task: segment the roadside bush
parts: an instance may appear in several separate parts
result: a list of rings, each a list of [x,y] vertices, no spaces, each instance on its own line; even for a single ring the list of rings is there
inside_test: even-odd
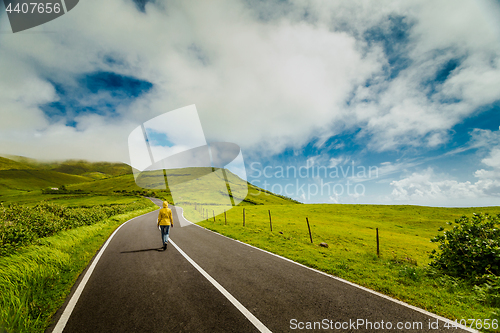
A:
[[[487,281],[483,284],[478,286],[474,286],[473,288],[476,294],[476,299],[482,303],[490,306],[500,308],[500,277],[494,276],[488,276]]]
[[[409,280],[416,282],[420,281],[422,276],[421,270],[415,267],[411,266],[404,266],[399,270],[398,275],[404,282],[411,281]]]
[[[431,266],[449,275],[462,278],[480,283],[484,283],[487,276],[500,276],[500,214],[496,216],[491,216],[487,214],[474,214],[470,218],[463,215],[460,219],[456,219],[454,223],[448,221],[447,225],[453,225],[453,228],[431,239],[432,242],[439,243],[438,251],[434,250],[430,256],[431,260]],[[438,231],[444,231],[443,226]]]
[[[43,203],[32,207],[26,207],[18,205],[10,205],[6,207],[0,203],[0,256],[6,255],[12,253],[21,246],[29,244],[37,239],[53,235],[58,232],[86,225],[91,225],[101,221],[112,216],[147,207],[147,203],[137,203],[121,205],[83,207],[71,208],[50,203]]]

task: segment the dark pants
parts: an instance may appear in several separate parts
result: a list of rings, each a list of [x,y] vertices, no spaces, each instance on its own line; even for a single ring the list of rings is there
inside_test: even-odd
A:
[[[168,242],[169,235],[170,225],[164,226],[165,225],[160,225],[162,240],[163,244],[167,244]]]

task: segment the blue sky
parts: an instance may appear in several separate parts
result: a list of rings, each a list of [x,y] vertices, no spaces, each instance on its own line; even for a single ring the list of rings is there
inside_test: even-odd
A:
[[[107,0],[102,2],[88,0],[81,3],[67,15],[25,32],[12,34],[4,11],[0,16],[0,111],[3,122],[0,126],[1,153],[48,159],[78,158],[128,162],[127,137],[133,129],[150,119],[169,111],[196,104],[207,142],[227,141],[238,144],[242,149],[249,181],[305,202],[405,204],[449,206],[499,205],[500,195],[500,27],[498,20],[500,6],[497,1],[360,1],[312,2],[299,0],[281,1],[221,1],[216,2]],[[280,177],[279,169],[309,168],[308,176]],[[352,176],[352,167],[358,170],[378,170],[375,177]],[[312,170],[339,172],[341,177],[312,177]],[[331,191],[321,194],[320,187]]]
[[[87,73],[75,78],[74,84],[66,84],[53,81],[48,77],[49,81],[53,85],[56,92],[57,100],[49,103],[41,104],[40,108],[51,122],[65,121],[66,126],[77,127],[76,117],[87,114],[96,114],[112,118],[117,116],[116,111],[118,106],[127,106],[135,99],[147,92],[152,88],[152,83],[132,77],[120,75],[112,72],[101,72]]]

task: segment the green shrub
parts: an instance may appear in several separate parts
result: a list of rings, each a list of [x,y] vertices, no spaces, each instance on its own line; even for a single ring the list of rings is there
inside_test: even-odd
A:
[[[417,282],[421,280],[421,270],[415,267],[411,266],[404,266],[400,269],[399,270],[398,275],[403,281],[407,281],[411,280],[415,282]]]
[[[492,307],[496,307],[500,308],[500,277],[494,276],[489,276],[484,284],[472,287],[477,295],[476,299],[482,303]]]
[[[474,214],[471,218],[463,216],[460,219],[456,219],[454,223],[448,221],[447,225],[453,225],[452,229],[434,237],[431,241],[439,243],[438,251],[433,250],[430,256],[431,260],[431,266],[440,270],[449,275],[462,278],[484,284],[485,276],[500,276],[500,232],[499,223],[500,214],[496,216],[491,216],[487,214]],[[438,231],[444,231],[443,226]]]
[[[17,248],[32,243],[37,239],[50,236],[62,231],[86,225],[91,225],[106,219],[112,216],[147,207],[147,203],[135,203],[124,205],[120,205],[83,207],[71,208],[50,203],[43,203],[32,207],[28,207],[17,205],[13,205],[5,206],[0,203],[0,256],[13,253]]]

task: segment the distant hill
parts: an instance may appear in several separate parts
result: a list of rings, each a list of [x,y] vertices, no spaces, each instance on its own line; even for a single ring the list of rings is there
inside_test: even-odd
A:
[[[33,165],[37,165],[41,162],[39,162],[35,159],[30,158],[23,156],[14,155],[4,154],[0,154],[0,156],[23,164],[31,166]]]
[[[50,162],[40,161],[22,156],[8,155],[3,155],[2,160],[6,160],[5,162],[7,166],[5,168],[1,168],[1,159],[0,162],[0,170],[12,169],[16,169],[15,165],[24,166],[22,169],[31,168],[29,169],[46,170],[50,170],[68,174],[89,176],[91,178],[99,179],[105,177],[105,178],[113,176],[128,174],[132,174],[132,168],[128,165],[124,163],[102,162],[91,162],[83,160],[54,161]],[[17,167],[17,169],[21,169],[21,167]],[[11,164],[14,167],[10,167]]]
[[[83,174],[82,175],[82,176],[94,179],[96,180],[105,179],[112,177],[114,176],[110,175],[100,172],[87,172]]]
[[[169,187],[175,186],[179,190],[191,193],[175,204],[192,203],[209,203],[210,200],[217,201],[227,195],[225,188],[213,198],[207,198],[197,194],[196,189],[200,189],[201,194],[203,189],[210,188],[214,188],[217,177],[207,179],[202,177],[208,175],[212,172],[212,168],[182,168],[184,169],[167,170]],[[263,204],[271,204],[275,205],[286,204],[294,204],[298,202],[286,197],[276,195],[272,193],[259,188],[245,181],[228,171],[226,171],[228,180],[232,190],[232,195],[244,200],[242,204],[256,205]],[[101,193],[144,191],[145,188],[139,187],[136,183],[133,175],[124,175],[85,183],[73,184],[67,188],[71,190],[81,190],[85,192],[91,191]],[[156,192],[159,196],[163,196],[170,199],[170,189],[161,191],[150,186],[150,191]],[[151,184],[163,181],[163,176],[157,177],[152,176]],[[245,187],[248,187],[248,195],[243,199],[240,193],[245,193]],[[195,186],[194,190],[188,187]],[[164,174],[160,171],[160,175]]]
[[[5,189],[23,191],[29,191],[41,189],[49,187],[60,187],[58,186],[77,183],[88,182],[91,178],[74,175],[70,175],[50,170],[34,170],[30,169],[20,170],[10,169],[12,170],[0,170],[0,189]]]
[[[102,175],[115,176],[123,175],[128,174],[132,174],[132,168],[128,165],[124,163],[98,162],[78,161],[69,160],[64,162],[51,164],[52,170],[60,172],[69,174],[82,175],[92,173],[101,173]]]
[[[19,170],[24,169],[31,169],[33,168],[24,163],[12,160],[4,157],[0,157],[0,170],[6,170],[15,169]]]
[[[137,185],[129,165],[122,163],[100,162],[90,162],[82,160],[71,160],[59,162],[44,162],[20,156],[5,155],[0,158],[0,195],[10,194],[43,189],[50,187],[58,187],[65,185],[69,191],[81,190],[86,193],[113,194],[142,194],[154,192],[160,197],[171,200],[170,189],[160,190],[156,189],[159,182],[164,184],[163,171],[144,175],[142,187]],[[231,192],[229,196],[224,182],[219,182],[225,177],[219,169],[205,168],[184,168],[182,169],[167,170],[169,187],[175,188],[176,193],[187,193],[179,198],[177,204],[217,204],[221,202],[225,202],[232,197],[247,205],[271,204],[275,205],[286,204],[294,204],[298,202],[286,197],[277,195],[259,188],[243,180],[226,169],[225,171]],[[205,193],[215,188],[219,189],[211,194],[209,199]]]

